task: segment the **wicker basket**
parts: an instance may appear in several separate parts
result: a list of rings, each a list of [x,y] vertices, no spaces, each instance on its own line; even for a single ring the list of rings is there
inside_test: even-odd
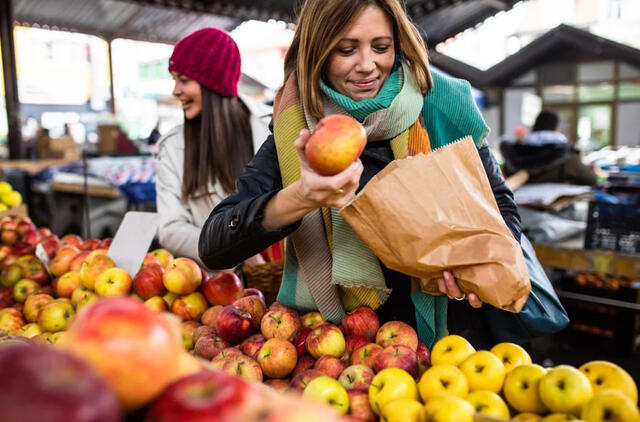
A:
[[[256,265],[242,264],[242,271],[245,283],[248,288],[255,288],[260,290],[264,294],[266,305],[268,306],[275,301],[280,287],[283,271],[283,260],[274,261]]]

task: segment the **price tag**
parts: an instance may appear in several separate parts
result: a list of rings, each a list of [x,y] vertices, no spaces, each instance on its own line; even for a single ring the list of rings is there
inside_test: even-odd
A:
[[[43,263],[48,274],[49,274],[50,277],[51,275],[49,268],[50,264],[50,260],[49,257],[44,248],[40,243],[38,243],[35,250],[35,254],[37,258],[39,258],[42,263]]]
[[[131,211],[126,213],[114,237],[107,254],[114,262],[116,266],[125,270],[133,277],[138,271],[153,239],[157,231],[159,220],[159,216],[155,213]]]

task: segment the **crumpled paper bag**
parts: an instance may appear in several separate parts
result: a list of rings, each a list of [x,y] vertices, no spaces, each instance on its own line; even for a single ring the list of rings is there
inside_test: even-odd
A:
[[[525,260],[521,248],[501,216],[478,152],[470,136],[427,154],[421,154],[394,161],[374,177],[351,202],[340,211],[344,219],[388,268],[419,278],[422,291],[432,294],[439,294],[437,280],[445,270],[452,272],[460,288],[467,293],[475,293],[483,302],[511,312],[519,312],[527,299],[531,288]]]

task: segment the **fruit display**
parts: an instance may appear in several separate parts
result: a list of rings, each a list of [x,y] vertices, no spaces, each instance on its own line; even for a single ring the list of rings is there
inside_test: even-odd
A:
[[[8,182],[4,181],[0,181],[0,211],[4,211],[16,206],[22,204],[22,197],[20,193],[14,190],[12,186]]]
[[[462,336],[450,335],[439,340],[430,350],[420,341],[414,328],[400,321],[379,322],[376,312],[364,305],[351,310],[338,326],[323,320],[318,312],[301,313],[280,303],[265,304],[264,296],[258,289],[244,288],[240,279],[230,270],[210,275],[194,261],[159,249],[148,253],[136,274],[129,274],[107,255],[111,240],[83,239],[76,235],[56,236],[45,228],[36,228],[26,216],[0,219],[0,331],[0,390],[4,392],[0,400],[0,420],[39,420],[45,411],[54,420],[79,421],[116,420],[126,414],[140,414],[143,421],[379,421],[474,421],[480,417],[526,421],[640,421],[635,380],[623,369],[608,361],[590,361],[578,368],[567,365],[545,368],[534,363],[525,349],[513,343],[500,343],[488,350],[478,350]],[[48,267],[33,253],[39,244],[48,256]],[[29,405],[27,397],[37,397],[39,405]]]

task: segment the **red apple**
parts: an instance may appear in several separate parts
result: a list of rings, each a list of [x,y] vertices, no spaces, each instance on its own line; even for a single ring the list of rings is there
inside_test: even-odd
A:
[[[145,266],[151,264],[156,264],[164,268],[161,263],[160,259],[154,255],[150,253],[147,253],[144,258],[142,262],[140,267],[141,269]],[[204,277],[201,279],[204,280]]]
[[[192,336],[192,340],[194,344],[202,337],[205,336],[215,337],[216,333],[214,329],[210,327],[203,325],[201,325],[195,329]]]
[[[267,339],[276,338],[285,339],[287,340],[292,339],[295,334],[301,326],[300,318],[295,310],[288,308],[284,308],[282,309],[268,311],[263,317],[261,321],[261,332]]]
[[[320,313],[313,311],[315,312],[310,312],[302,316],[301,319],[302,325],[311,329],[313,329],[317,327],[325,322]]]
[[[291,375],[294,377],[300,373],[308,369],[312,369],[315,363],[315,359],[312,357],[308,355],[303,355],[305,356],[299,356],[296,366],[293,371]]]
[[[340,358],[333,356],[328,355],[324,355],[319,357],[316,361],[314,365],[314,369],[321,371],[322,373],[335,379],[337,379],[347,366]]]
[[[229,347],[229,343],[225,341],[221,338],[217,336],[213,335],[201,335],[195,343],[194,347],[194,351],[196,355],[208,360],[212,359],[216,356],[223,350]]]
[[[377,358],[378,354],[382,352],[383,348],[379,345],[374,343],[369,343],[369,344],[362,346],[354,351],[351,356],[351,360],[350,361],[351,365],[362,364],[373,368],[376,357]]]
[[[46,269],[43,263],[36,256],[32,255],[26,255],[19,258],[16,262],[17,266],[18,264],[22,270],[22,277],[36,281],[39,285],[44,285],[48,283],[50,279]]]
[[[384,348],[375,359],[373,368],[377,373],[386,368],[401,368],[415,378],[418,374],[418,366],[416,352],[404,345],[395,345]]]
[[[39,242],[45,250],[45,251],[50,258],[53,258],[57,251],[60,246],[60,241],[56,235],[50,235],[44,238]]]
[[[290,382],[288,379],[269,379],[265,381],[264,380],[264,384],[272,388],[276,391],[280,393],[284,393],[288,390]]]
[[[419,342],[417,347],[416,354],[418,365],[418,375],[420,375],[424,372],[431,367],[430,352],[424,343]]]
[[[113,238],[104,238],[106,239],[102,239],[100,242],[99,248],[108,250],[110,247],[113,240]]]
[[[23,309],[23,313],[25,318],[28,322],[36,322],[40,309],[46,304],[54,301],[54,299],[51,295],[39,293],[33,294],[26,298]]]
[[[142,299],[148,299],[154,296],[161,296],[165,294],[166,290],[162,281],[163,277],[164,269],[159,263],[152,263],[141,268],[137,273],[133,279],[133,289]]]
[[[320,376],[326,375],[322,371],[315,369],[308,369],[292,377],[289,386],[289,390],[296,391],[300,393],[304,390],[310,381]]]
[[[254,296],[258,296],[265,304],[265,299],[263,293],[258,289],[254,288],[245,288],[239,293],[238,297]]]
[[[254,330],[260,329],[261,321],[263,317],[266,312],[266,307],[264,303],[258,296],[254,295],[244,297],[240,298],[233,302],[233,306],[235,306],[240,309],[244,309],[251,314],[252,328]]]
[[[305,155],[311,167],[319,174],[326,176],[334,175],[346,169],[359,157],[367,142],[367,136],[364,127],[356,120],[350,116],[339,114],[335,114],[324,117],[317,123],[305,147]]]
[[[248,311],[236,307],[232,305],[227,305],[222,310],[218,316],[216,323],[216,331],[220,337],[232,344],[237,344],[249,336],[252,326],[251,315]]]
[[[105,254],[101,253],[95,253],[101,250],[96,250],[91,252],[83,262],[80,271],[80,275],[83,286],[89,289],[94,289],[97,278],[100,274],[109,269],[115,267],[115,264],[111,258]]]
[[[285,378],[295,368],[297,361],[297,356],[294,345],[286,340],[277,338],[273,338],[266,341],[258,353],[257,359],[265,375],[272,378]]]
[[[153,311],[157,313],[162,312],[168,311],[169,308],[166,302],[161,296],[155,296],[150,298],[143,302],[144,306]]]
[[[190,259],[182,256],[171,261],[167,267],[163,275],[163,284],[168,291],[179,295],[185,295],[193,292],[200,287],[202,279],[200,268],[197,263]]]
[[[297,350],[298,356],[302,356],[307,354],[306,345],[306,339],[311,331],[310,327],[302,326],[296,333],[292,341]]]
[[[348,313],[343,319],[341,325],[342,330],[346,336],[353,335],[357,335],[365,337],[370,340],[374,339],[380,326],[378,316],[372,309],[367,306],[359,306]]]
[[[260,394],[247,382],[239,378],[223,372],[213,371],[204,371],[182,379],[173,384],[153,403],[146,416],[145,421],[164,422],[173,422],[177,421],[190,422],[203,421],[220,422],[233,420],[244,407],[251,406],[253,402],[260,400]]]
[[[211,366],[213,369],[217,369],[221,370],[228,361],[233,357],[242,355],[241,351],[234,347],[226,347],[220,351],[212,358],[211,362]]]
[[[258,382],[262,382],[263,378],[263,374],[260,365],[253,358],[243,355],[232,356],[223,366],[222,370],[250,381]]]
[[[35,249],[35,245],[33,245],[29,243],[21,241],[18,241],[13,247],[13,253],[20,256],[34,253]]]
[[[22,238],[27,232],[31,231],[35,232],[37,235],[37,229],[35,225],[30,221],[22,220],[23,221],[18,221],[16,226],[16,230]]]
[[[356,390],[367,391],[375,375],[374,371],[369,366],[358,364],[360,365],[352,365],[348,367],[339,375],[338,380],[347,390]]]
[[[345,337],[345,342],[346,346],[345,348],[345,352],[342,358],[346,363],[350,362],[350,359],[353,352],[360,347],[372,342],[366,337],[355,335],[349,335]]]
[[[173,301],[171,308],[172,312],[180,317],[184,321],[194,320],[195,321],[199,321],[202,315],[206,310],[208,305],[203,295],[198,292],[193,292],[193,293],[180,297]]]
[[[79,273],[81,269],[83,261],[87,258],[92,251],[82,251],[74,257],[72,259],[69,264],[69,271],[75,271]]]
[[[92,251],[99,248],[100,246],[101,241],[98,239],[88,239],[84,241],[79,245],[79,249],[82,251]]]
[[[255,359],[259,350],[266,341],[263,335],[258,333],[250,336],[244,340],[242,342],[240,346],[240,350],[246,355]]]
[[[381,326],[376,335],[376,343],[384,348],[395,345],[403,345],[408,347],[415,351],[417,350],[418,342],[418,337],[416,331],[409,325],[400,321],[389,321]]]
[[[329,323],[325,323],[316,328],[311,331],[306,340],[306,347],[308,352],[316,359],[324,355],[329,355],[339,357],[343,355],[346,345],[344,335],[338,327]]]
[[[174,258],[173,256],[168,250],[160,248],[161,249],[156,249],[150,252],[148,252],[155,256],[159,259],[162,266],[166,268],[169,264]],[[103,242],[107,242],[106,238]]]
[[[45,227],[39,227],[37,230],[41,238],[44,238],[52,235],[53,234],[49,228]]]
[[[349,415],[354,422],[374,422],[378,420],[370,405],[370,401],[367,392],[356,390],[349,390],[347,391],[349,398]]]
[[[267,309],[267,311],[286,309],[292,309],[276,301],[274,302],[272,302]]]
[[[69,271],[58,278],[56,284],[56,292],[58,297],[64,297],[71,298],[72,293],[77,287],[81,286],[81,281],[79,273],[74,271]]]
[[[19,240],[19,235],[15,229],[2,229],[0,233],[0,238],[3,244],[8,245],[12,245],[16,244]]]
[[[233,303],[237,299],[239,294],[242,290],[242,283],[238,276],[232,271],[225,270],[220,272],[206,281],[203,286],[203,293],[211,305],[228,305]]]
[[[83,242],[82,238],[79,236],[75,234],[66,234],[68,235],[64,235],[60,240],[60,243],[62,247],[69,245],[75,246],[76,248],[80,246]]]
[[[5,330],[8,334],[13,335],[25,324],[21,310],[11,307],[0,310],[0,330]]]
[[[11,253],[12,250],[10,246],[6,245],[0,245],[0,261],[1,261],[7,256]]]
[[[90,421],[117,422],[122,420],[117,397],[104,381],[91,367],[81,360],[51,347],[23,344],[7,344],[0,347],[0,420],[9,421],[85,422]]]
[[[208,308],[203,314],[201,318],[201,323],[212,328],[216,327],[217,318],[224,307],[220,305],[216,305]]]
[[[40,235],[35,229],[31,229],[24,233],[21,240],[35,247],[42,237]]]

